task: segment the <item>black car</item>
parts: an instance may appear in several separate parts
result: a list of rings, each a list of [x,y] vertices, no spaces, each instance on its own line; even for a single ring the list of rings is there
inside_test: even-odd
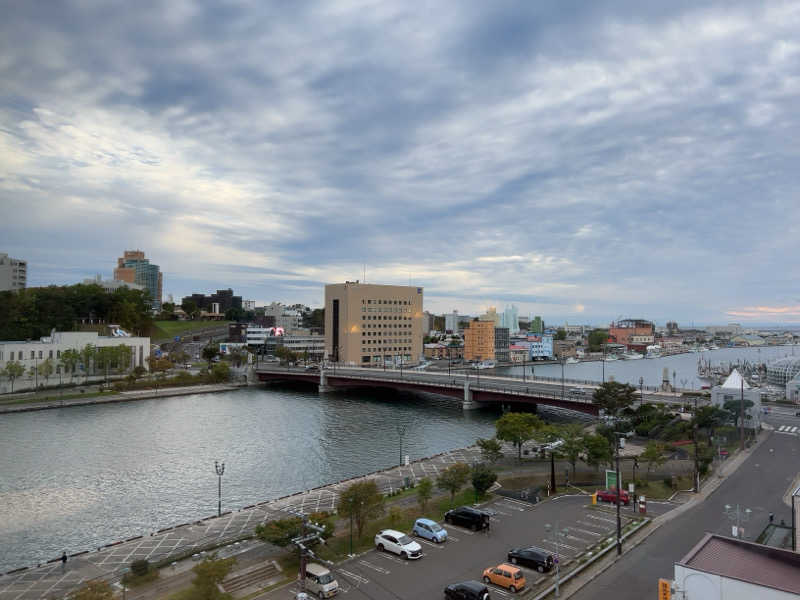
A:
[[[446,512],[444,516],[445,523],[463,526],[471,529],[474,531],[489,527],[490,515],[485,512],[466,506],[462,506]]]
[[[466,581],[464,582],[449,585],[445,588],[444,593],[445,597],[452,600],[489,600],[490,596],[487,587],[483,584],[476,581]]]
[[[515,565],[521,565],[535,568],[539,573],[551,570],[554,564],[554,559],[552,553],[547,550],[535,547],[530,547],[526,548],[521,548],[513,549],[508,552],[507,558],[509,562]]]

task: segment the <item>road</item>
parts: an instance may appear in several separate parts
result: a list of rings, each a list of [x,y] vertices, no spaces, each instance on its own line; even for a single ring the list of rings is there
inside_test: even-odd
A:
[[[637,600],[656,596],[658,577],[673,579],[673,563],[680,560],[701,538],[706,531],[730,536],[732,522],[725,514],[725,504],[753,510],[748,522],[743,524],[746,539],[751,541],[757,538],[767,524],[769,512],[774,513],[776,524],[782,520],[791,525],[791,511],[782,501],[782,497],[797,475],[800,456],[800,439],[797,435],[773,432],[765,442],[715,491],[703,503],[665,524],[633,551],[629,553],[572,597],[576,600],[587,600],[612,597],[616,600]]]

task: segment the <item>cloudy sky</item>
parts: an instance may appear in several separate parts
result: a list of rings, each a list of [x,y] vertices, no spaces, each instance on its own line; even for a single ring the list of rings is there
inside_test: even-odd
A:
[[[469,313],[513,303],[548,320],[598,323],[622,316],[701,323],[800,322],[800,11],[799,2],[501,2],[292,2],[94,1],[8,2],[0,26],[0,251],[29,261],[29,285],[73,283],[99,272],[107,277],[124,249],[141,248],[164,272],[165,296],[231,287],[246,298],[322,305],[324,283],[367,277],[367,282],[424,285],[426,309]]]

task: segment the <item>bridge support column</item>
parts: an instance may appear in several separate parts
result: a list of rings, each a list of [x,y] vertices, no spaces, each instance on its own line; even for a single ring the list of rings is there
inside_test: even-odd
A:
[[[464,398],[462,404],[462,410],[471,410],[481,408],[483,405],[483,403],[473,400],[473,394],[470,388],[470,384],[469,380],[465,379],[464,384]]]
[[[320,382],[318,390],[321,393],[329,392],[333,390],[333,387],[327,384],[327,376],[324,368],[320,368]]]

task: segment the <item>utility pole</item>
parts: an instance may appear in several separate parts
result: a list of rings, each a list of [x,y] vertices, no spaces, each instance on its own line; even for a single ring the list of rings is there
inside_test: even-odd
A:
[[[743,390],[744,380],[745,379],[741,378],[740,408],[740,450],[744,452],[744,417],[745,419],[744,410],[744,401]]]
[[[292,539],[291,543],[299,548],[300,556],[300,584],[302,593],[306,593],[306,567],[309,556],[320,560],[307,545],[312,541],[319,541],[324,543],[324,539],[320,536],[324,532],[324,528],[315,523],[309,523],[307,514],[299,514],[302,520],[302,527],[300,536]],[[310,529],[313,531],[308,533],[306,529]],[[331,563],[323,560],[322,562]]]
[[[693,434],[694,450],[694,489],[695,493],[699,493],[700,489],[699,458],[698,453],[699,452],[698,445],[698,439],[697,411],[698,407],[697,406],[698,399],[695,395],[694,402],[694,423],[692,429]]]
[[[634,513],[636,512],[636,503],[637,505],[636,498],[636,470],[638,467],[638,457],[634,456],[633,459],[634,460],[633,465],[633,474],[634,492],[631,504],[632,504],[632,508]]]
[[[550,461],[551,465],[550,482],[551,493],[556,494],[556,482],[555,475],[554,460],[555,448],[551,447],[550,452]]]

